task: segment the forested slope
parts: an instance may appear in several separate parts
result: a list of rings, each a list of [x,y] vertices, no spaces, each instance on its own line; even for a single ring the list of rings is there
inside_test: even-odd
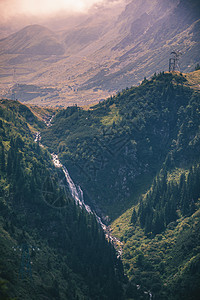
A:
[[[199,254],[200,244],[199,225],[200,227],[200,191],[199,187],[200,179],[200,168],[198,164],[189,169],[177,168],[172,171],[165,172],[161,171],[160,175],[155,179],[149,191],[138,199],[139,203],[125,213],[112,223],[113,234],[119,238],[124,244],[123,249],[123,260],[125,271],[130,279],[129,286],[127,290],[127,296],[136,295],[142,300],[144,291],[150,290],[156,299],[189,299],[194,300],[198,299],[199,293],[200,267],[200,258]],[[141,287],[137,291],[137,285]]]
[[[125,272],[130,280],[126,295],[127,299],[148,299],[152,293],[154,299],[188,299],[197,300],[199,295],[200,265],[199,249],[200,245],[199,226],[200,215],[199,208],[200,188],[200,95],[198,87],[200,73],[197,71],[191,74],[169,73],[155,74],[149,81],[145,78],[140,86],[125,90],[93,107],[87,111],[75,106],[59,112],[55,117],[51,129],[43,131],[43,141],[53,150],[58,153],[62,160],[69,168],[75,180],[79,182],[88,196],[88,200],[104,215],[108,214],[111,219],[120,216],[111,225],[112,234],[120,239],[123,244],[122,256]],[[105,220],[109,222],[108,216]]]
[[[145,77],[140,86],[127,89],[87,110],[74,106],[56,112],[52,120],[52,126],[47,127],[25,106],[17,102],[2,100],[0,108],[0,121],[1,139],[0,143],[1,179],[0,201],[1,205],[1,264],[1,278],[8,281],[9,295],[24,299],[46,298],[57,299],[148,299],[152,294],[155,299],[169,300],[198,299],[200,272],[199,252],[200,242],[199,238],[200,158],[200,95],[198,86],[200,70],[190,74],[172,73],[160,73],[147,80]],[[74,181],[80,185],[84,192],[85,200],[111,227],[112,234],[123,242],[122,256],[123,266],[130,280],[128,284],[124,279],[121,261],[117,259],[113,246],[106,241],[103,233],[94,216],[85,212],[75,205],[68,191],[64,193],[62,187],[59,183],[63,173],[55,169],[48,151],[57,153],[61,161],[67,168]],[[32,274],[35,286],[27,279],[22,281],[19,277],[20,255],[20,245],[25,243],[38,247],[38,251],[31,250]],[[34,141],[34,133],[40,130],[44,147]],[[35,110],[39,115],[41,110]]]
[[[186,77],[181,74],[160,73],[159,75],[155,75],[149,80],[145,79],[140,86],[125,90],[86,111],[76,106],[60,111],[54,118],[52,127],[43,131],[43,142],[54,151],[58,153],[62,160],[68,167],[73,178],[82,186],[84,191],[88,193],[88,201],[95,201],[94,206],[102,211],[104,215],[114,218],[118,216],[137,200],[137,195],[145,192],[152,182],[154,177],[164,163],[167,168],[172,168],[183,165],[188,166],[199,158],[199,92],[189,87]]]
[[[0,292],[1,299],[7,299],[6,294],[17,299],[118,299],[122,299],[123,268],[121,262],[117,258],[113,246],[106,241],[104,234],[94,215],[88,213],[76,206],[69,193],[65,192],[59,183],[59,179],[63,179],[63,174],[55,168],[48,150],[34,142],[34,132],[42,129],[43,125],[26,106],[14,101],[0,100],[0,129],[1,133],[0,142],[0,209],[1,213],[0,222],[0,278],[2,288]],[[28,245],[30,256],[30,264],[27,266],[23,259],[24,245]],[[26,272],[31,263],[32,272]],[[7,293],[3,287],[6,283],[8,289]],[[52,203],[52,197],[57,200]],[[27,258],[26,249],[24,254]]]

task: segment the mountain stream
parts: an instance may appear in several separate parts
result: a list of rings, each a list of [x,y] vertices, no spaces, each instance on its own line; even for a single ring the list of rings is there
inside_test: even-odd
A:
[[[102,221],[100,217],[92,210],[90,206],[85,203],[84,199],[83,192],[80,186],[75,184],[70,176],[68,171],[66,167],[62,165],[58,158],[57,154],[51,153],[53,154],[51,154],[54,165],[57,168],[61,168],[64,174],[69,187],[70,192],[76,204],[80,206],[81,208],[86,210],[89,214],[90,213],[94,214],[97,220],[97,221],[101,226],[104,232],[107,239],[112,243],[115,248],[117,252],[119,258],[122,254],[122,249],[123,243],[113,236],[109,226],[106,226]],[[40,147],[45,147],[39,142],[41,141],[41,137],[40,132],[36,132],[34,141],[39,143]],[[47,126],[51,126],[51,122],[52,118],[51,119],[48,123],[46,122],[45,122]]]
[[[57,168],[61,168],[64,173],[66,179],[69,187],[70,192],[76,204],[80,206],[81,208],[86,210],[89,214],[90,213],[94,214],[97,220],[97,221],[101,226],[104,232],[107,239],[112,243],[116,250],[118,254],[117,257],[121,257],[122,253],[122,251],[123,243],[113,236],[109,226],[106,226],[102,221],[100,217],[92,210],[90,206],[85,203],[84,200],[83,192],[80,186],[75,184],[70,176],[68,171],[66,167],[64,165],[63,166],[59,160],[58,155],[53,153],[52,155],[52,159],[55,167]],[[40,142],[41,141],[41,137],[40,132],[37,132],[35,136],[35,142],[39,142],[39,146],[44,147]],[[145,292],[143,293],[148,295],[150,300],[152,299],[152,295],[151,291],[143,291]],[[45,122],[47,126],[51,126],[51,121],[53,117],[51,117],[51,119],[47,122]],[[139,285],[137,285],[137,289],[139,289],[142,287]]]

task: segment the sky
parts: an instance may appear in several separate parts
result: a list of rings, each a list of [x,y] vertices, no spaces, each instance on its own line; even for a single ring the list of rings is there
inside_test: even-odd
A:
[[[0,17],[5,21],[14,17],[18,15],[34,16],[41,17],[50,16],[59,13],[63,13],[86,12],[92,5],[100,3],[105,0],[0,0]]]

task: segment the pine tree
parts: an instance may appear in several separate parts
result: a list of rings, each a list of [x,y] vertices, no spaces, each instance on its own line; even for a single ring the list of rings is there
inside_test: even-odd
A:
[[[0,152],[1,150],[0,155],[0,168],[3,173],[5,170],[5,155],[4,146],[2,142],[0,144]]]
[[[134,226],[137,221],[137,214],[135,209],[134,207],[133,212],[131,218],[131,222]]]
[[[144,206],[143,201],[141,201],[139,207],[139,218],[141,226],[142,227],[144,227],[145,223],[145,217]]]
[[[152,228],[152,232],[155,234],[161,233],[164,229],[164,215],[162,211],[160,212],[157,211],[154,218]]]
[[[153,218],[153,214],[152,213],[148,215],[147,216],[145,222],[145,234],[146,234],[152,231],[152,224]]]
[[[9,177],[12,173],[13,169],[13,152],[11,147],[8,152],[7,163],[7,169],[6,167],[7,171],[7,173]]]

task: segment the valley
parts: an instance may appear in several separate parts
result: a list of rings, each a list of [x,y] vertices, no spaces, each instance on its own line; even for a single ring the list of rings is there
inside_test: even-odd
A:
[[[132,299],[131,295],[135,295],[136,299],[147,299],[142,295],[152,295],[161,299],[186,299],[192,295],[192,299],[196,299],[198,293],[199,263],[198,249],[199,245],[198,231],[199,225],[199,100],[199,91],[195,86],[191,88],[186,78],[199,78],[200,70],[186,75],[178,74],[161,73],[153,76],[150,80],[144,80],[140,86],[125,90],[87,110],[74,106],[58,112],[53,120],[50,130],[43,130],[43,142],[53,151],[57,152],[62,162],[67,165],[74,179],[83,189],[87,203],[91,205],[109,227],[109,232],[121,242],[122,259],[125,271],[130,280],[127,292],[128,297]],[[190,281],[188,276],[195,276],[191,290],[188,286]],[[180,254],[180,259],[176,265],[175,262],[177,250]],[[178,282],[183,280],[185,285],[178,290]],[[193,261],[195,266],[195,272],[191,271]],[[192,236],[186,244],[186,238]],[[66,131],[63,136],[63,127]]]
[[[66,107],[75,103],[80,106],[86,106],[96,103],[125,88],[138,84],[146,77],[152,76],[154,72],[167,71],[169,58],[171,51],[178,50],[182,53],[181,60],[181,71],[186,72],[194,70],[195,64],[199,59],[199,26],[198,1],[170,1],[166,7],[164,0],[154,1],[145,0],[137,4],[133,1],[117,1],[104,8],[100,7],[93,11],[90,17],[73,28],[55,32],[42,25],[30,25],[0,41],[1,52],[0,56],[1,96],[13,99],[20,99],[25,102],[45,106],[62,106]],[[31,84],[33,91],[28,91]]]
[[[200,292],[200,70],[200,13],[198,0],[98,0],[70,2],[66,1],[55,1],[39,2],[31,1],[29,6],[23,1],[6,0],[0,7],[2,8],[0,24],[0,299],[5,300],[161,300],[198,300]],[[12,11],[16,11],[11,19]],[[169,71],[169,57],[171,66]]]
[[[32,255],[33,267],[33,280],[42,287],[34,292],[55,299],[93,299],[94,295],[99,299],[147,299],[151,297],[162,299],[196,299],[199,292],[199,189],[199,91],[194,82],[200,77],[200,70],[185,75],[178,73],[156,73],[150,80],[144,79],[140,85],[123,91],[87,109],[74,105],[64,109],[47,108],[31,105],[30,109],[18,101],[1,100],[0,112],[1,120],[1,189],[0,204],[2,209],[0,230],[1,230],[0,246],[4,259],[0,259],[2,284],[9,284],[9,295],[23,298],[34,299],[33,290],[27,278],[25,282],[17,279],[17,267],[20,263],[14,263],[12,249],[24,241],[29,244],[37,244],[41,250],[36,259]],[[40,278],[38,263],[49,259],[40,269],[45,279]],[[65,286],[66,282],[73,282],[72,286]],[[62,269],[61,260],[66,261]],[[89,273],[85,278],[85,267]],[[52,280],[57,273],[57,281]],[[49,153],[58,153],[52,157]],[[101,283],[103,289],[97,287]],[[178,252],[179,260],[175,259]],[[28,291],[24,282],[29,286]],[[50,269],[52,276],[48,275]],[[53,287],[49,287],[50,281]],[[102,263],[106,264],[101,268]]]
[[[123,292],[121,283],[125,281],[122,265],[113,247],[106,239],[102,229],[94,215],[76,205],[68,188],[62,189],[67,186],[63,171],[54,166],[51,156],[46,147],[40,146],[39,132],[45,125],[25,106],[16,101],[6,100],[0,100],[0,111],[1,141],[0,145],[1,157],[0,164],[1,168],[0,173],[1,177],[0,202],[1,213],[0,226],[0,294],[2,299],[7,298],[33,299],[37,298],[90,299],[97,297],[109,299],[111,294],[117,299],[121,299]],[[41,250],[36,252],[30,249],[30,259],[27,266],[31,265],[31,278],[23,265],[23,253],[17,250],[23,249],[22,245],[33,245]],[[23,273],[23,278],[18,275]],[[8,285],[8,290],[3,287]],[[35,134],[38,137],[35,142]],[[88,276],[84,273],[86,269]],[[57,161],[55,156],[54,161]]]

